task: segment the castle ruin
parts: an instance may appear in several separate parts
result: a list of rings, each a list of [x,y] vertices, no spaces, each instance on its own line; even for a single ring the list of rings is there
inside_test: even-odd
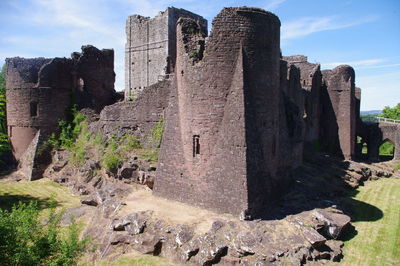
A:
[[[359,118],[361,90],[355,87],[355,74],[352,67],[345,65],[321,72],[320,65],[307,62],[307,57],[299,55],[282,57],[280,53],[280,22],[277,16],[260,8],[237,7],[224,9],[214,18],[212,32],[207,36],[207,20],[186,10],[170,8],[151,19],[136,15],[128,17],[126,29],[127,36],[125,70],[125,101],[117,102],[114,89],[113,50],[99,50],[90,46],[83,47],[83,54],[74,53],[71,59],[29,59],[13,58],[7,60],[7,110],[9,133],[15,157],[24,165],[24,161],[34,162],[40,135],[47,136],[56,129],[58,119],[62,119],[73,95],[78,95],[78,108],[89,108],[100,114],[99,119],[90,125],[92,131],[110,135],[134,134],[146,147],[153,145],[147,141],[152,129],[161,120],[166,121],[153,191],[155,195],[246,218],[258,217],[291,186],[295,169],[302,164],[304,153],[313,151],[317,145],[320,150],[345,159],[353,159],[359,154],[355,139],[358,135],[369,145],[372,158],[383,139],[391,139],[396,147],[396,158],[400,157],[400,134],[398,128],[382,125],[364,125]],[[134,95],[136,100],[128,101]]]
[[[114,66],[114,50],[99,50],[92,46],[82,46],[82,53],[73,53],[71,58],[55,58],[51,59],[43,58],[26,59],[17,57],[6,59],[6,65],[7,71],[6,76],[7,120],[8,132],[14,157],[17,161],[22,160],[22,165],[26,166],[26,172],[32,180],[32,172],[36,161],[41,159],[31,154],[37,152],[37,146],[49,137],[51,133],[58,131],[58,121],[65,118],[72,99],[79,109],[89,108],[100,113],[104,106],[115,102],[115,96],[114,83],[115,79]],[[27,159],[23,158],[26,153]]]
[[[144,89],[158,82],[168,78],[174,72],[176,53],[176,22],[181,17],[188,17],[197,21],[207,33],[207,20],[198,15],[192,13],[186,10],[170,7],[164,11],[159,13],[156,17],[152,18],[135,15],[129,16],[126,22],[126,30],[127,40],[125,50],[125,99],[136,97]]]

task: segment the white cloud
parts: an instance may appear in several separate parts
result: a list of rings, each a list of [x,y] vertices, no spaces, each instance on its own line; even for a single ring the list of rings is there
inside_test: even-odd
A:
[[[377,64],[385,61],[384,59],[365,59],[367,60],[352,61],[342,62],[338,62],[322,63],[321,65],[325,68],[333,68],[340,65],[349,65],[353,67],[354,67],[373,66]]]
[[[340,17],[336,16],[331,16],[327,17],[316,18],[308,17],[301,18],[295,21],[285,22],[282,23],[282,39],[293,39],[302,37],[318,32],[341,29],[350,27],[366,23],[371,22],[377,19],[377,17],[373,16],[351,21],[344,22],[340,20]]]
[[[288,0],[270,0],[265,7],[266,10],[274,10],[279,7],[282,3],[286,2]]]

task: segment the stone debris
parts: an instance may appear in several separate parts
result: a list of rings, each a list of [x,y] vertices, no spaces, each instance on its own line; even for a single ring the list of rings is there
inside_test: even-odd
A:
[[[334,239],[337,239],[346,227],[349,226],[351,219],[350,217],[341,213],[330,212],[325,210],[316,210],[312,213],[317,219],[323,221],[325,224],[325,234],[330,237]]]

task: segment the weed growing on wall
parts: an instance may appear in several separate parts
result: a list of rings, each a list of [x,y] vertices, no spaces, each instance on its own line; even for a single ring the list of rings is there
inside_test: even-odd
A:
[[[153,142],[155,146],[155,147],[160,148],[161,143],[164,131],[164,119],[162,119],[158,121],[156,125],[153,129],[152,132],[152,136]]]

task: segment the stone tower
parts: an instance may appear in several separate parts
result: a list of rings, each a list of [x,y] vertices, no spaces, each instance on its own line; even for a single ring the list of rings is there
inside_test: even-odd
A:
[[[6,60],[7,71],[6,80],[7,116],[8,134],[11,141],[14,157],[19,160],[32,141],[39,130],[44,135],[48,135],[56,130],[57,126],[58,120],[64,117],[66,108],[70,105],[71,93],[71,89],[73,85],[71,72],[72,66],[72,61],[64,58],[47,59],[43,58],[26,59],[17,57],[15,58],[10,58]]]
[[[346,65],[341,65],[331,70],[323,70],[322,73],[323,77],[322,98],[321,106],[322,110],[321,117],[321,143],[325,146],[326,150],[337,155],[342,156],[346,159],[353,159],[355,154],[357,117],[356,113],[357,109],[355,86],[355,73],[353,67]]]
[[[236,215],[259,215],[267,204],[279,194],[285,175],[279,173],[280,155],[279,138],[280,78],[280,21],[275,15],[258,8],[237,7],[239,8],[224,8],[213,21],[212,34],[205,40],[204,28],[197,21],[190,19],[182,19],[177,22],[177,55],[175,73],[176,85],[171,93],[170,105],[168,110],[154,193],[157,195]]]
[[[58,123],[60,119],[65,119],[67,108],[71,106],[71,98],[75,99],[74,103],[79,109],[90,108],[98,112],[106,105],[115,102],[115,93],[114,86],[115,74],[113,69],[114,51],[109,49],[100,50],[90,45],[82,46],[82,53],[73,52],[72,58],[55,58],[51,59],[41,58],[26,59],[17,57],[5,59],[7,68],[6,79],[7,117],[8,133],[11,143],[14,158],[19,162],[19,166],[26,174],[30,180],[40,176],[40,165],[45,165],[48,156],[41,145],[54,132],[58,131]]]
[[[173,71],[175,65],[176,51],[176,22],[181,17],[191,18],[195,20],[207,31],[207,20],[186,10],[170,7],[153,18],[145,17],[138,15],[129,16],[126,22],[126,30],[127,38],[125,56],[125,98],[128,99],[153,84],[168,77]]]

